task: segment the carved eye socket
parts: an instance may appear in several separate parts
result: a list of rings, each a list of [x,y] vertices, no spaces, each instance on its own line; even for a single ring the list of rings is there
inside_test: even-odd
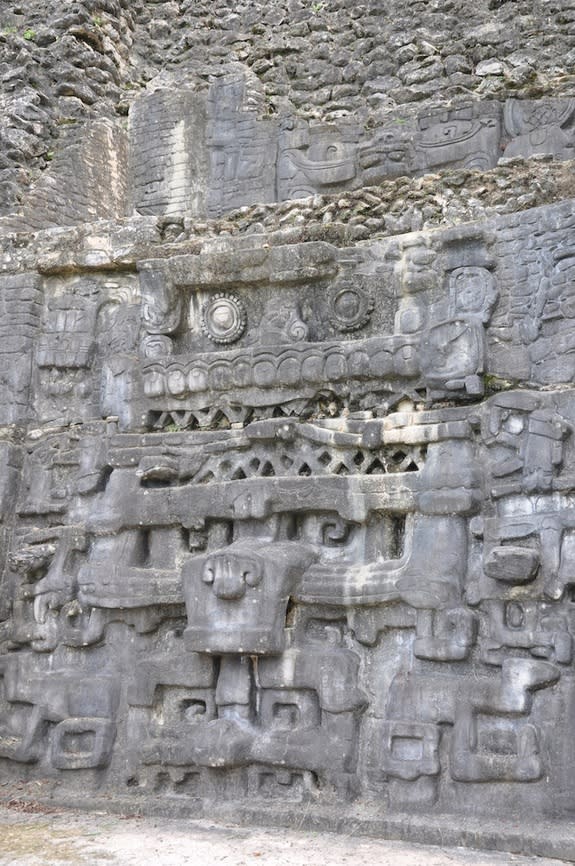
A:
[[[214,569],[210,565],[206,565],[203,570],[202,579],[204,583],[209,584],[213,584],[215,577]]]
[[[261,570],[255,566],[254,568],[248,569],[243,572],[242,577],[244,581],[248,586],[253,587],[257,586],[261,581],[262,577]]]
[[[242,335],[245,329],[247,318],[245,308],[239,297],[232,293],[216,293],[203,305],[201,324],[203,333],[216,344],[227,344],[237,341]]]

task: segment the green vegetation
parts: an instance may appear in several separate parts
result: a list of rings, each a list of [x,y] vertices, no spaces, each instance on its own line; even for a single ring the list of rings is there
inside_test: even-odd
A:
[[[518,387],[518,382],[509,380],[490,374],[484,374],[483,380],[484,382],[484,387],[487,394],[508,390]]]

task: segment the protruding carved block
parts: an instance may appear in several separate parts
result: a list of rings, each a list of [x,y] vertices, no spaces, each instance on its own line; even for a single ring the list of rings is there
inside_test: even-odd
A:
[[[189,649],[200,652],[261,654],[280,653],[285,644],[284,626],[288,600],[303,572],[315,557],[315,552],[307,546],[280,542],[268,544],[252,540],[235,543],[229,547],[208,556],[196,557],[187,564],[183,577],[188,622],[185,637]]]
[[[62,721],[55,727],[51,747],[51,762],[54,767],[64,770],[85,769],[105,767],[110,759],[115,737],[116,727],[114,723],[100,718],[75,718]]]
[[[381,768],[384,773],[405,780],[414,780],[423,775],[438,775],[440,768],[438,750],[440,732],[437,726],[428,724],[393,721],[381,725],[382,745],[382,761]]]

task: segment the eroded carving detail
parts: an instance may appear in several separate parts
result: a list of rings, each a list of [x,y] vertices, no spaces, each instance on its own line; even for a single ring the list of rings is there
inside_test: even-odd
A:
[[[359,290],[352,285],[339,285],[332,294],[329,302],[332,322],[337,329],[344,332],[357,330],[364,326],[370,319],[374,306],[374,298],[367,292]]]
[[[32,282],[33,329],[40,332],[20,394],[28,390],[35,414],[28,427],[6,427],[0,444],[2,589],[0,595],[0,759],[74,791],[96,776],[103,791],[134,796],[328,802],[360,799],[389,809],[458,812],[463,800],[481,815],[495,815],[511,797],[525,815],[556,814],[575,798],[564,734],[572,725],[575,558],[574,460],[575,393],[569,380],[573,214],[560,207],[497,223],[500,233],[470,225],[340,249],[325,243],[269,243],[261,237],[222,238],[180,255],[141,259],[131,272],[83,276],[66,270]],[[454,118],[476,147],[495,133],[472,116]],[[229,129],[244,122],[227,87]],[[238,180],[225,158],[221,188],[231,190]],[[321,163],[310,142],[305,158]],[[71,393],[85,385],[90,402]],[[546,387],[561,377],[562,389]]]
[[[202,330],[213,342],[226,345],[239,339],[245,330],[247,318],[245,309],[240,299],[236,295],[229,293],[217,293],[204,304],[202,311]]]

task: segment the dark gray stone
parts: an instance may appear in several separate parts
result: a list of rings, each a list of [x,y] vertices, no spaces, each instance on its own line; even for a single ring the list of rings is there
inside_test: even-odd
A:
[[[509,91],[539,70],[515,49],[531,5],[484,22],[485,3],[468,10],[471,51],[454,11],[453,40],[432,25],[440,11],[423,3],[387,29],[381,4],[252,4],[216,15],[203,3],[175,6],[143,5],[141,19],[111,0],[96,15],[84,1],[64,16],[51,0],[44,19],[1,36],[4,119],[0,125],[6,233],[0,244],[1,331],[0,510],[0,773],[49,783],[54,797],[119,802],[176,814],[204,809],[275,820],[305,806],[308,825],[339,826],[351,814],[362,829],[440,841],[448,820],[451,840],[572,857],[569,821],[575,802],[573,661],[575,577],[574,202],[554,200],[573,159],[574,100],[562,90]],[[30,87],[37,52],[53,51],[59,70]],[[550,34],[563,34],[556,10],[548,10]],[[446,99],[447,88],[471,86],[472,94]],[[530,828],[555,821],[547,842]],[[17,94],[16,56],[26,85]]]
[[[4,453],[6,566],[2,595],[2,760],[48,775],[62,792],[82,785],[97,773],[107,791],[145,796],[161,784],[174,796],[239,798],[382,803],[390,810],[456,814],[469,809],[495,819],[511,796],[523,815],[562,814],[574,793],[567,754],[573,650],[571,473],[575,398],[568,382],[557,393],[534,387],[539,368],[543,385],[567,376],[568,300],[572,207],[558,206],[484,225],[424,233],[346,250],[324,243],[270,245],[264,237],[208,242],[196,254],[135,259],[113,274],[55,268],[49,277],[10,276],[5,284],[35,311],[24,336],[30,345],[21,416],[39,429],[8,436]],[[522,352],[531,387],[490,392],[516,369]],[[554,349],[534,364],[544,339]]]

